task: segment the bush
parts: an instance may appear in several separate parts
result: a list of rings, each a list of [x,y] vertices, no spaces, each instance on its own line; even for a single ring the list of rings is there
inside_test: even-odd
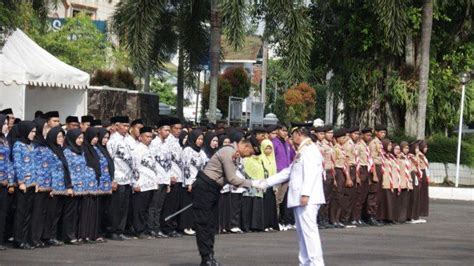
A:
[[[433,162],[450,163],[456,163],[457,149],[457,138],[448,138],[442,135],[432,135],[428,140],[429,150],[427,156],[429,161]],[[461,164],[470,166],[474,168],[474,145],[466,141],[462,141],[461,150]]]
[[[113,70],[97,70],[94,74],[90,82],[91,85],[100,86],[107,86],[117,88],[123,88],[131,90],[137,90],[136,86],[134,82],[134,76],[130,71],[126,70],[119,70],[111,71]]]
[[[457,137],[446,137],[443,135],[437,134],[427,138],[429,149],[427,156],[430,162],[451,163],[456,163],[457,149]],[[461,148],[461,164],[470,166],[474,168],[474,139],[471,135],[467,137],[463,138]],[[395,134],[388,136],[388,137],[392,142],[399,143],[402,141],[406,141],[410,143],[416,140],[416,138],[409,136],[405,136],[402,134],[393,133]]]

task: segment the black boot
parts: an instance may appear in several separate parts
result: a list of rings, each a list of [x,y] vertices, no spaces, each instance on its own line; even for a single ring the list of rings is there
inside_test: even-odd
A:
[[[212,266],[214,265],[212,260],[211,259],[209,255],[207,256],[201,256],[202,260],[201,261],[200,266]]]

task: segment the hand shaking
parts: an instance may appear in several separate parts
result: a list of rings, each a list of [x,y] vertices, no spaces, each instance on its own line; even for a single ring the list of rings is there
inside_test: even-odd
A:
[[[263,190],[265,190],[269,187],[268,183],[264,180],[252,180],[252,187]]]

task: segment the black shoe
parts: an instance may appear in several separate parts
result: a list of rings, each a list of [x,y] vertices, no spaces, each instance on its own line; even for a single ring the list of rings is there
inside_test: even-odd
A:
[[[335,222],[336,223],[332,223],[333,228],[339,229],[340,228],[344,228],[344,227],[341,223]]]
[[[29,244],[25,242],[26,243],[15,243],[14,246],[16,249],[28,250],[30,250],[34,249],[34,247],[29,245]]]
[[[212,255],[208,256],[202,256],[202,260],[201,261],[200,266],[219,266],[220,264],[220,263],[216,261]]]
[[[369,225],[367,224],[363,221],[362,220],[358,220],[357,223],[359,227],[365,227]]]
[[[117,241],[121,241],[124,240],[120,238],[119,235],[115,234],[111,234],[109,238],[110,240]]]
[[[35,248],[45,248],[50,246],[46,246],[45,243],[44,243],[41,241],[36,242],[36,241],[32,243],[32,246]]]
[[[372,217],[372,218],[369,219],[368,224],[372,226],[383,226],[383,224],[379,223],[376,219]]]
[[[176,231],[173,231],[169,233],[168,236],[174,238],[178,238],[184,236]]]
[[[84,241],[85,244],[96,244],[96,241],[94,240],[92,240],[88,238],[87,237]]]
[[[221,264],[214,258],[214,254],[212,252],[209,256],[209,259],[214,263],[211,265],[215,266],[219,266]]]
[[[60,246],[64,245],[64,243],[60,241],[59,241],[56,239],[50,239],[46,241],[45,244],[49,246]]]
[[[2,245],[0,245],[0,251],[8,250],[6,249],[8,248]]]

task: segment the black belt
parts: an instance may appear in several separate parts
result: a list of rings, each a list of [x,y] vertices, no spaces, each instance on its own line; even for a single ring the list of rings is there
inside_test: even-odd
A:
[[[203,181],[213,187],[217,189],[221,189],[221,187],[216,181],[209,178],[204,172],[200,171],[199,171],[197,175],[197,179],[199,179]]]

